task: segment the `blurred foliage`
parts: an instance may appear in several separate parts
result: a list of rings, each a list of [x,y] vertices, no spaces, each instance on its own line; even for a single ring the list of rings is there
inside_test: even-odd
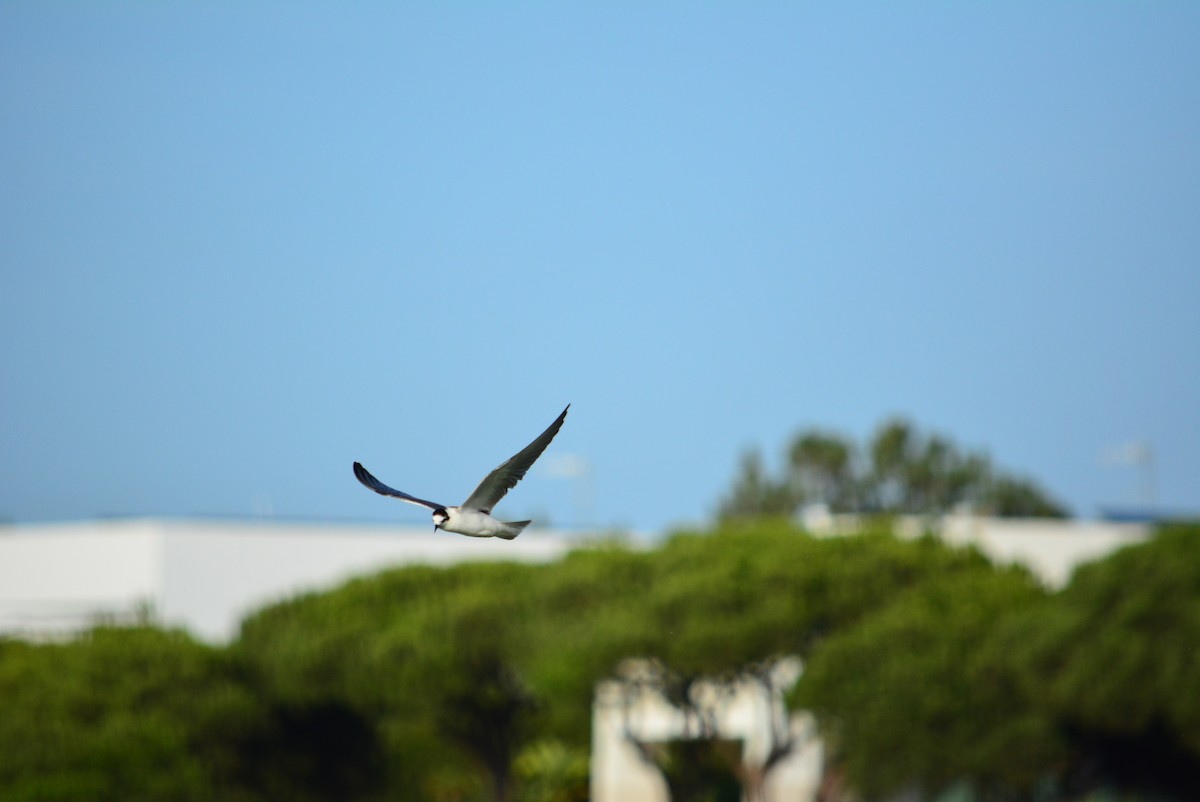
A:
[[[832,773],[867,799],[916,790],[921,798],[1077,800],[1100,791],[1128,798],[1191,800],[1200,764],[1200,527],[1178,527],[1079,570],[1067,588],[1050,594],[1021,569],[994,567],[975,550],[952,548],[932,538],[904,541],[880,532],[819,540],[781,520],[733,521],[713,532],[679,533],[649,552],[608,544],[578,549],[554,564],[471,563],[397,568],[268,607],[248,618],[236,643],[220,648],[199,644],[183,633],[150,627],[98,628],[64,643],[0,642],[0,800],[388,800],[578,802],[587,798],[593,690],[599,681],[625,675],[632,656],[644,667],[638,677],[696,720],[698,741],[640,745],[679,799],[735,799],[737,780],[755,773],[738,764],[741,751],[702,726],[710,712],[692,691],[700,682],[757,683],[771,693],[770,667],[786,655],[803,658],[805,670],[787,702],[817,713]]]
[[[1174,798],[1196,799],[1200,788],[1200,525],[1164,527],[1150,542],[1122,550],[1101,561],[1081,566],[1045,616],[1026,624],[1031,634],[1018,666],[1023,670],[1031,697],[1059,721],[1075,749],[1068,779],[1069,788],[1107,787]]]
[[[514,765],[515,773],[519,780],[521,789],[519,802],[586,802],[589,795],[589,751],[583,747],[570,747],[557,740],[542,740],[534,743],[525,748],[517,758]]]
[[[36,645],[9,641],[0,650],[0,800],[227,800],[355,798],[376,778],[380,754],[373,746],[369,728],[328,699],[311,708],[274,707],[264,702],[227,651],[199,644],[183,633],[143,626],[128,628],[98,628],[69,643]],[[341,771],[313,773],[310,764],[319,759],[332,766],[331,755],[341,760]]]
[[[151,800],[165,798],[205,800],[224,793],[224,782],[237,771],[237,757],[218,736],[252,727],[261,717],[252,696],[233,677],[219,652],[195,644],[181,633],[141,628],[124,630],[98,629],[69,644],[36,646],[8,642],[0,655],[0,699],[4,699],[0,727],[0,786],[5,800]]]
[[[1098,793],[1122,799],[1195,800],[1200,767],[1200,577],[1200,525],[1169,527],[1150,540],[1079,568],[1068,586],[1054,595],[1043,592],[1018,570],[1002,570],[923,583],[852,627],[838,630],[815,653],[793,696],[793,704],[817,711],[839,767],[857,789],[877,795],[915,788],[932,792],[969,786],[975,799],[1087,799]]]
[[[1017,672],[997,644],[1013,616],[1045,605],[1046,594],[1024,571],[982,571],[938,577],[913,588],[856,626],[834,634],[814,655],[794,692],[793,704],[814,711],[826,723],[831,746],[857,787],[866,793],[878,795],[913,784],[937,789],[969,776],[985,787],[1029,789],[1037,784],[1046,768],[1062,758],[1064,748],[1051,717],[1019,693]]]
[[[741,746],[740,742],[725,740],[710,736],[680,740],[654,745],[658,754],[654,762],[660,767],[672,802],[741,802],[744,795],[737,776]]]
[[[964,452],[944,435],[921,433],[907,420],[897,419],[886,421],[863,447],[836,433],[818,430],[801,431],[788,445],[783,475],[771,478],[756,450],[745,454],[730,492],[720,505],[720,518],[788,516],[804,505],[821,504],[838,513],[941,514],[966,504],[979,513],[1005,517],[1066,517],[1067,511],[1033,482],[996,469],[984,453]]]

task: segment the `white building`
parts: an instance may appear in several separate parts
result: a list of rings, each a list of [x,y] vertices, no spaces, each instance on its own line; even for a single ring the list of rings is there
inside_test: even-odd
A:
[[[948,544],[976,547],[991,560],[999,564],[1021,564],[1028,568],[1051,589],[1066,585],[1076,565],[1099,559],[1122,547],[1144,542],[1153,531],[1149,524],[1098,520],[996,518],[962,514],[950,514],[940,518],[902,517],[896,521],[895,530],[898,537],[913,538],[932,531]],[[861,530],[862,519],[854,515],[832,515],[823,507],[815,506],[804,510],[800,523],[807,531],[822,537],[847,535]]]
[[[331,588],[352,577],[396,565],[416,563],[443,564],[472,559],[488,560],[551,561],[565,554],[569,541],[556,534],[531,531],[514,541],[468,539],[420,528],[344,524],[142,519],[0,526],[0,633],[40,637],[64,635],[102,621],[130,621],[145,617],[165,625],[184,627],[201,639],[220,643],[234,638],[243,617],[259,608],[302,592]]]
[[[764,800],[814,800],[820,784],[823,762],[823,750],[812,715],[806,713],[788,714],[782,698],[800,677],[801,661],[792,657],[778,662],[772,669],[771,691],[759,683],[743,682],[733,687],[701,683],[692,694],[702,708],[715,714],[713,735],[722,740],[740,742],[742,767],[750,773],[760,773],[774,746],[785,741],[790,744],[788,753],[767,772],[761,791]],[[675,740],[695,726],[678,709],[637,681],[636,674],[646,668],[640,661],[631,661],[627,667],[628,681],[611,680],[599,684],[594,702],[590,799],[594,802],[666,802],[669,793],[661,774],[644,760],[630,739],[653,744]]]

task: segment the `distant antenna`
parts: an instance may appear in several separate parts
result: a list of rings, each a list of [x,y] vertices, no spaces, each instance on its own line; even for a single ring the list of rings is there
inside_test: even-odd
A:
[[[1153,449],[1148,440],[1136,440],[1108,449],[1103,456],[1103,463],[1112,466],[1135,466],[1139,471],[1140,476],[1138,502],[1149,509],[1156,503],[1155,461]]]

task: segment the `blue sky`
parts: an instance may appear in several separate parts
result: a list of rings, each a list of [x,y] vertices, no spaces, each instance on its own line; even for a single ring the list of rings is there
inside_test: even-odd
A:
[[[115,515],[239,515],[427,522],[423,511],[371,495],[352,479],[350,463],[360,459],[385,482],[450,504],[573,403],[566,425],[540,465],[498,510],[506,516],[654,530],[710,517],[746,448],[760,447],[774,465],[794,432],[814,425],[862,438],[897,413],[1036,479],[1081,515],[1140,500],[1138,470],[1104,460],[1125,442],[1153,445],[1157,501],[1167,509],[1200,510],[1200,5],[1188,3],[821,4],[5,3],[0,19],[0,519],[28,521]],[[565,454],[587,460],[591,483],[549,470]]]

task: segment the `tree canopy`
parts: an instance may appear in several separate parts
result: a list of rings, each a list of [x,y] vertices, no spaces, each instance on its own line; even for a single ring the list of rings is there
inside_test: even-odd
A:
[[[818,429],[799,432],[788,445],[782,476],[771,477],[757,451],[745,453],[731,490],[720,506],[721,518],[789,515],[807,504],[826,504],[833,512],[928,514],[944,513],[965,504],[981,513],[1007,517],[1066,517],[1066,509],[1030,480],[997,469],[983,452],[964,451],[943,434],[923,434],[909,421],[897,418],[884,422],[866,444],[860,445],[839,434]]]
[[[813,656],[795,691],[794,704],[814,711],[824,722],[837,762],[847,771],[854,785],[870,795],[882,795],[911,786],[937,791],[967,776],[983,787],[1028,792],[1065,752],[1052,718],[1016,690],[1016,671],[997,644],[1016,614],[1044,604],[1046,594],[1024,571],[1008,570],[938,577],[920,585],[853,627],[837,632]]]
[[[1191,800],[1200,757],[1200,527],[1178,527],[1080,569],[1066,588],[1050,593],[1023,570],[994,566],[973,550],[950,547],[934,539],[900,540],[884,532],[821,539],[809,536],[782,519],[730,522],[714,531],[680,533],[647,551],[610,544],[581,548],[551,565],[475,563],[394,568],[267,607],[246,620],[239,639],[224,648],[199,644],[182,632],[151,627],[100,627],[62,644],[0,640],[0,801],[73,799],[394,800],[577,802],[586,799],[593,691],[602,678],[629,678],[629,658],[642,660],[639,678],[697,721],[697,743],[649,744],[644,756],[663,772],[678,801],[727,798],[732,782],[751,798],[771,764],[745,765],[737,747],[703,730],[707,701],[691,691],[700,683],[761,683],[762,693],[775,693],[769,668],[785,658],[801,658],[805,671],[786,698],[792,708],[814,711],[826,740],[830,774],[869,799],[914,790],[931,797],[951,787],[966,788],[979,799],[1079,799],[1099,788],[1146,799]],[[771,752],[784,757],[794,746],[782,730]]]
[[[238,800],[354,798],[376,778],[380,756],[364,723],[344,712],[333,698],[305,707],[275,706],[263,700],[227,650],[201,645],[182,632],[141,627],[99,627],[68,643],[35,645],[16,641],[0,642],[0,699],[4,699],[0,730],[0,800],[22,800]],[[317,760],[323,771],[311,770]]]
[[[1020,572],[999,570],[973,577],[940,578],[915,588],[852,627],[840,629],[815,653],[797,689],[793,702],[818,712],[836,749],[838,765],[853,785],[874,795],[915,787],[932,793],[966,780],[982,797],[1079,799],[1100,788],[1132,798],[1192,800],[1200,770],[1200,703],[1194,689],[1200,687],[1200,526],[1167,528],[1145,544],[1129,547],[1079,569],[1068,586],[1054,595],[1044,592]]]

